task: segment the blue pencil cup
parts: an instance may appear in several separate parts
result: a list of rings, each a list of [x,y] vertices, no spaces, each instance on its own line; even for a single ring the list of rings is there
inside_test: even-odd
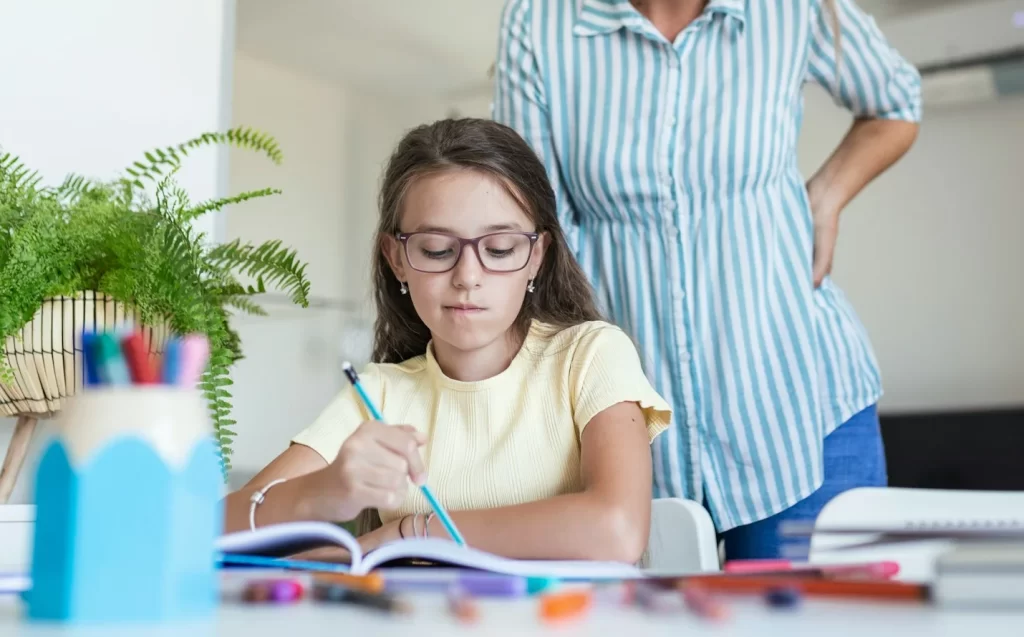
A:
[[[58,433],[41,456],[35,479],[36,517],[31,571],[32,589],[27,595],[28,615],[33,620],[92,623],[192,621],[214,615],[218,596],[214,544],[222,529],[221,499],[223,486],[218,453],[204,405],[197,392],[168,386],[136,386],[87,390],[74,397],[58,419]]]

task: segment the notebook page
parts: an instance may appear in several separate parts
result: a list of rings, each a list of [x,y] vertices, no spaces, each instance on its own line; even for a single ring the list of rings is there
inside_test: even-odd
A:
[[[253,531],[241,531],[220,536],[215,547],[220,553],[254,555],[274,558],[285,557],[313,549],[332,546],[339,546],[347,549],[352,556],[352,569],[357,570],[362,559],[360,545],[351,534],[339,526],[323,522],[291,522],[260,527]]]
[[[634,578],[643,575],[639,569],[631,565],[613,562],[534,560],[515,560],[501,557],[469,547],[461,547],[450,541],[438,538],[425,538],[398,541],[385,544],[367,554],[358,568],[353,568],[353,572],[366,573],[393,560],[414,558],[443,563],[461,567],[478,569],[496,573],[529,577],[556,577],[562,579],[577,579],[581,580]]]

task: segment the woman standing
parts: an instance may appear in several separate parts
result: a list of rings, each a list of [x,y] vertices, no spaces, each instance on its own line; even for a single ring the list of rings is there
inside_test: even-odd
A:
[[[847,488],[886,484],[885,461],[875,405],[882,392],[876,360],[863,326],[829,275],[841,209],[868,183],[909,150],[921,115],[919,74],[888,45],[872,19],[846,0],[508,0],[503,16],[496,76],[495,118],[519,131],[546,163],[557,192],[563,226],[608,315],[638,341],[648,376],[675,408],[675,424],[653,446],[655,496],[703,499],[725,540],[728,559],[778,556],[778,522],[813,519],[827,500]],[[801,87],[808,81],[821,85],[856,116],[853,125],[831,157],[806,183],[797,166],[796,146],[802,113]]]

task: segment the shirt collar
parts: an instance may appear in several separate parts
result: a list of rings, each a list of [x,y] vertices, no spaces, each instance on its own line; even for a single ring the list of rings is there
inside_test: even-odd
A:
[[[577,36],[592,36],[612,33],[622,28],[637,29],[642,27],[647,21],[628,0],[582,0],[577,15],[573,31]],[[703,13],[711,16],[718,15],[733,19],[742,25],[746,20],[746,0],[710,0]]]

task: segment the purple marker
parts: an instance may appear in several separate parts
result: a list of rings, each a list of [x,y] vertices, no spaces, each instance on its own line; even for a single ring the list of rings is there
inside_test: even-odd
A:
[[[458,586],[470,595],[478,597],[519,597],[528,594],[527,581],[525,577],[494,574],[469,572],[460,574],[458,581]]]
[[[468,571],[454,573],[450,571],[433,573],[390,573],[384,572],[385,585],[388,592],[406,592],[446,590],[454,586],[470,596],[479,597],[521,597],[529,594],[528,579],[520,576]]]

